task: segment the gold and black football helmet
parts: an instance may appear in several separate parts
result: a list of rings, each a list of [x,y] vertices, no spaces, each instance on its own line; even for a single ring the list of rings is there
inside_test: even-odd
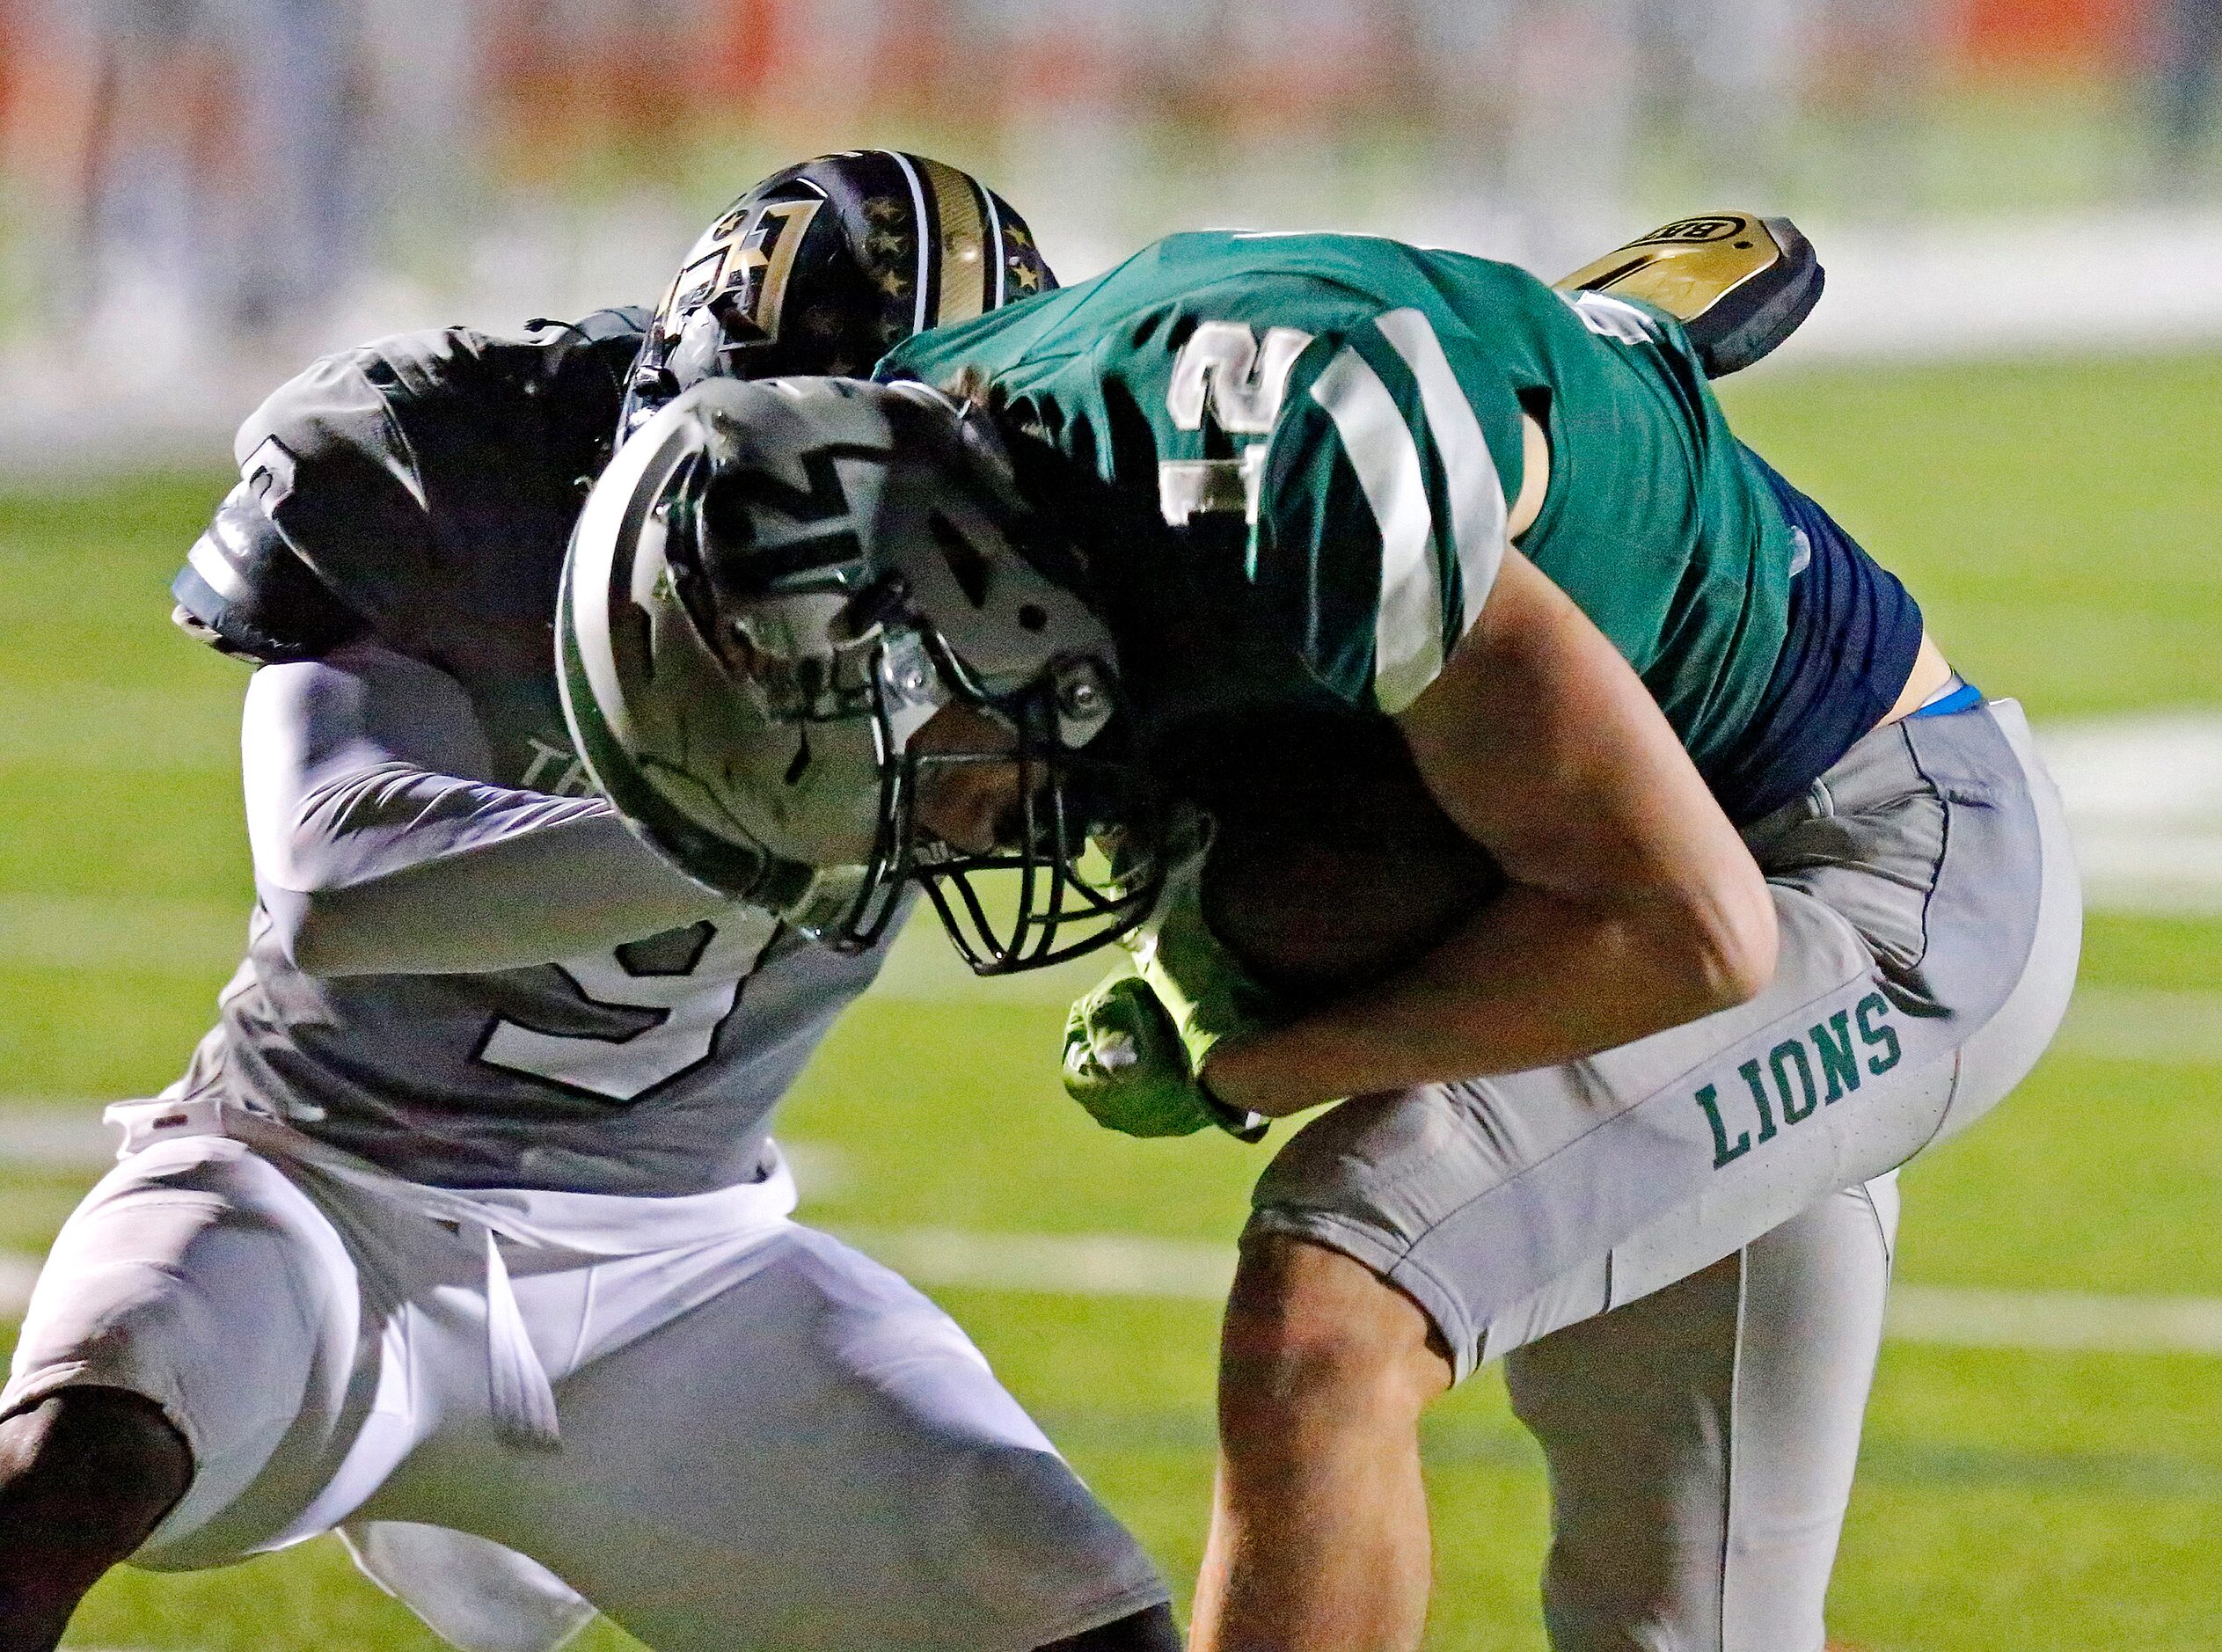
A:
[[[633,372],[620,428],[626,435],[685,389],[706,377],[759,378],[800,375],[862,376],[892,346],[915,333],[982,314],[1057,285],[1022,217],[977,179],[940,161],[893,150],[859,150],[822,157],[777,172],[745,193],[713,223],[688,255],[657,310]]]

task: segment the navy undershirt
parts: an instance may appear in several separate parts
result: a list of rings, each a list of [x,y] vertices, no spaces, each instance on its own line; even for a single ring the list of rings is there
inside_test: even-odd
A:
[[[1770,487],[1797,542],[1783,649],[1744,736],[1705,777],[1732,821],[1748,824],[1798,797],[1893,707],[1912,671],[1924,632],[1920,610],[1900,581],[1875,562],[1826,512],[1746,448],[1748,460]]]

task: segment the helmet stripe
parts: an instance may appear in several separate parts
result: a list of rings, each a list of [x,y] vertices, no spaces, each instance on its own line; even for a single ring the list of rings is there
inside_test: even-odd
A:
[[[913,331],[922,332],[927,329],[931,313],[929,285],[932,271],[930,245],[934,237],[934,220],[923,182],[910,157],[899,151],[884,151],[891,155],[904,174],[911,193],[916,216],[916,238],[917,248],[917,267],[916,275]]]
[[[1007,302],[1007,282],[1008,277],[1001,204],[981,185],[982,194],[987,196],[985,216],[990,240],[991,278],[993,284],[991,308],[999,309]]]
[[[925,157],[917,161],[932,188],[939,222],[938,300],[932,320],[934,326],[979,316],[984,310],[989,283],[981,265],[985,252],[982,203],[976,182],[948,165]]]

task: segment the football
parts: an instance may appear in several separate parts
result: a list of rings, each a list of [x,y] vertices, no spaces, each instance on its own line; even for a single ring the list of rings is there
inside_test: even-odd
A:
[[[1209,778],[1194,787],[1216,823],[1200,888],[1205,914],[1215,933],[1268,984],[1300,1000],[1330,997],[1377,977],[1426,951],[1502,888],[1503,877],[1491,857],[1449,817],[1427,790],[1394,724],[1381,715],[1309,708],[1243,717],[1205,742]]]

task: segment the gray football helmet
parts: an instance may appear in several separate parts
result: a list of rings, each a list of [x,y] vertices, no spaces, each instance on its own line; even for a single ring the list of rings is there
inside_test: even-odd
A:
[[[1034,534],[1001,442],[983,416],[925,385],[822,379],[710,380],[686,390],[630,437],[589,495],[566,564],[558,625],[562,695],[575,742],[598,783],[643,838],[692,878],[730,896],[770,907],[829,947],[860,950],[881,936],[910,883],[922,884],[971,967],[986,975],[1054,963],[1116,938],[1147,913],[1159,885],[1154,809],[1135,765],[1122,760],[1116,652],[1066,551]],[[922,828],[917,801],[937,770],[976,763],[1016,765],[1016,808],[991,851],[961,853]],[[972,749],[919,749],[912,736],[944,706],[959,701],[983,714],[998,737]],[[976,881],[986,872],[1013,874],[1015,907]]]

